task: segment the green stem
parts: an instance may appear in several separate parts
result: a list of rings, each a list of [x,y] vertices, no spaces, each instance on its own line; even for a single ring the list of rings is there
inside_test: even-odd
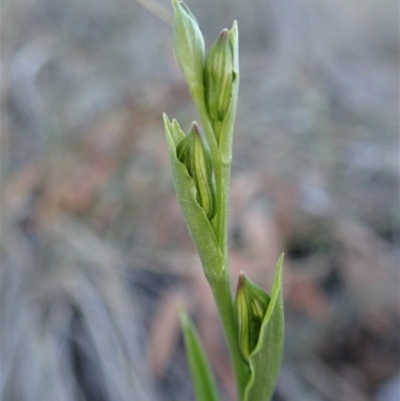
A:
[[[228,269],[225,269],[225,275],[220,278],[213,279],[210,284],[218,310],[227,344],[238,393],[238,400],[241,400],[243,396],[249,373],[248,367],[243,361],[239,347],[238,338],[237,336],[238,330],[233,308],[230,285],[229,273]]]
[[[237,325],[234,313],[230,282],[228,250],[228,219],[229,205],[231,157],[228,149],[224,149],[224,154],[220,151],[214,131],[212,123],[209,118],[204,99],[204,93],[202,87],[193,97],[196,104],[210,149],[212,163],[215,175],[216,187],[216,201],[217,219],[215,232],[223,257],[224,263],[223,276],[219,276],[209,277],[209,283],[211,287],[217,307],[222,324],[234,373],[239,399],[241,401],[249,373],[248,367],[243,361],[238,342],[238,332]],[[233,124],[226,128],[232,130]],[[229,157],[221,157],[225,155]]]

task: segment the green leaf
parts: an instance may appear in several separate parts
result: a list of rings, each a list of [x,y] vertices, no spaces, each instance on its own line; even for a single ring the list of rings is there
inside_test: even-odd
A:
[[[282,275],[283,255],[281,255],[277,265],[277,270],[272,289],[270,302],[265,316],[262,323],[258,343],[249,358],[250,376],[246,386],[244,397],[244,401],[269,401],[273,394],[278,376],[283,352],[284,328],[283,301],[282,294]]]
[[[186,78],[190,91],[193,94],[199,87],[203,88],[203,72],[205,53],[205,49],[204,40],[196,19],[184,2],[177,0],[172,0],[174,15],[173,35],[175,54],[176,58]]]
[[[217,276],[220,277],[224,274],[224,267],[223,258],[214,232],[205,212],[196,199],[196,190],[194,182],[192,178],[188,173],[186,166],[177,159],[176,148],[180,142],[185,136],[176,120],[171,123],[164,113],[164,124],[172,168],[174,183],[178,199],[187,225],[192,238],[197,248],[203,267],[206,276],[209,281]]]
[[[193,323],[187,314],[187,313],[182,310],[180,314],[181,324],[183,332],[186,351],[187,351],[189,365],[197,401],[218,401],[219,399],[215,379],[213,374],[206,354],[202,345],[196,329]]]

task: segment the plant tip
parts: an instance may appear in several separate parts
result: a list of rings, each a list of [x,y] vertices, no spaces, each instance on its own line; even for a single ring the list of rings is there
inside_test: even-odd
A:
[[[243,271],[241,271],[238,278],[238,281],[236,291],[236,295],[241,290],[244,285],[245,281],[245,276]]]
[[[193,130],[195,134],[201,135],[200,134],[200,129],[196,121],[194,121],[191,126],[191,131]]]
[[[229,33],[228,29],[224,28],[220,33],[218,37],[218,39],[227,39],[229,34]]]

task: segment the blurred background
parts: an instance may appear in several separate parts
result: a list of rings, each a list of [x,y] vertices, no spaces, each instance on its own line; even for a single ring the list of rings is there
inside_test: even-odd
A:
[[[3,0],[1,7],[1,73],[0,77],[2,210],[1,215],[0,337],[1,341],[0,398],[5,401],[194,401],[177,315],[178,305],[183,305],[194,318],[210,357],[224,401],[234,401],[234,385],[216,310],[176,200],[162,124],[162,112],[178,119],[186,131],[197,116],[181,72],[173,56],[171,25],[172,18],[170,0]],[[239,20],[241,81],[232,170],[230,242],[233,289],[240,269],[269,290],[279,253],[286,252],[284,283],[286,319],[285,355],[274,401],[394,401],[400,399],[399,354],[400,350],[399,263],[400,254],[399,165],[399,70],[398,3],[394,0],[202,0],[186,0],[198,20],[208,47],[222,29]]]

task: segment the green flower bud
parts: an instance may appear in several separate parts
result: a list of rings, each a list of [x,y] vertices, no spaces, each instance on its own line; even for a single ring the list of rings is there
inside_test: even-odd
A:
[[[189,133],[181,140],[177,147],[177,158],[185,165],[190,176],[193,178],[197,192],[197,200],[204,210],[209,220],[210,220],[214,217],[216,209],[215,204],[215,187],[213,179],[213,174],[208,145],[203,139],[201,135],[197,124],[194,122]]]
[[[204,57],[205,51],[204,40],[196,19],[184,2],[177,0],[173,0],[172,3],[174,11],[173,37],[174,43],[175,56],[186,78],[191,94],[197,88],[203,86],[203,79]]]
[[[267,293],[248,279],[242,271],[239,276],[234,306],[238,325],[238,338],[239,344],[243,357],[247,360],[255,348],[259,338],[261,326],[269,304],[270,298]]]
[[[209,116],[214,121],[223,121],[228,111],[231,102],[232,92],[232,84],[234,79],[233,64],[233,50],[229,35],[229,31],[224,28],[210,49],[206,58],[204,70],[205,90],[205,100]]]

